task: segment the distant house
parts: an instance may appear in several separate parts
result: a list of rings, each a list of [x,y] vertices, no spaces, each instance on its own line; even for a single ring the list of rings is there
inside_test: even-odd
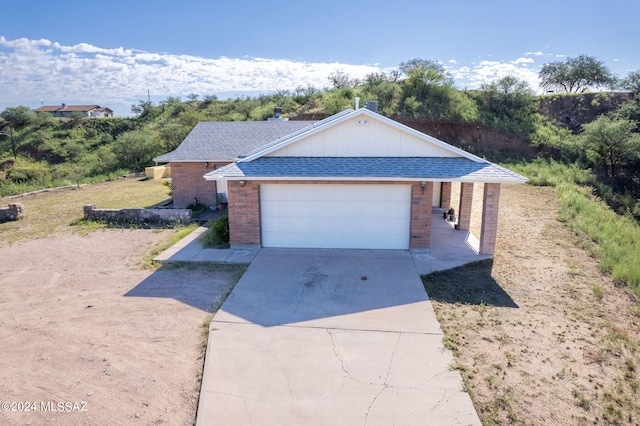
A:
[[[113,117],[113,111],[106,107],[101,107],[98,105],[68,105],[64,103],[58,106],[42,106],[34,110],[37,112],[45,112],[50,114],[54,117],[65,118],[70,118],[73,113],[78,112],[82,114],[86,117],[97,118]]]

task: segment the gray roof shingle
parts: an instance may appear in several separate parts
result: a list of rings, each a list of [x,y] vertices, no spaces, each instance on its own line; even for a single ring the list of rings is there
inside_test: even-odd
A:
[[[262,157],[251,161],[242,161],[228,165],[208,174],[208,176],[242,177],[287,178],[331,178],[414,179],[514,183],[525,183],[526,179],[518,174],[490,162],[478,162],[465,158],[439,157]]]
[[[227,161],[231,162],[243,155],[249,153],[259,147],[312,125],[316,121],[261,121],[257,122],[199,122],[176,150],[155,158],[154,161],[158,163],[182,161]]]

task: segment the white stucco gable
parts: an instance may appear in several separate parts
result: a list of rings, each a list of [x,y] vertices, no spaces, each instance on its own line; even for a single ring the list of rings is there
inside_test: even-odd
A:
[[[413,157],[466,158],[476,162],[487,163],[487,161],[430,136],[364,108],[353,111],[348,110],[335,116],[337,118],[327,120],[273,144],[268,145],[255,151],[240,161],[244,162],[263,157]]]

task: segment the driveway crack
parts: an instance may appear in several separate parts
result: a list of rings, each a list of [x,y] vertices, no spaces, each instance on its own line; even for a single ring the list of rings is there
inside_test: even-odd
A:
[[[384,390],[392,386],[388,385],[388,381],[391,371],[392,366],[402,333],[398,333],[397,339],[395,344],[388,364],[387,371],[384,382],[382,385],[382,389],[375,395],[368,407],[365,416],[364,425],[366,426],[370,412],[375,403]],[[395,408],[394,411],[395,414]]]

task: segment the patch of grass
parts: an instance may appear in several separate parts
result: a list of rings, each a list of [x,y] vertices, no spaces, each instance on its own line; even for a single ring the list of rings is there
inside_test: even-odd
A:
[[[489,259],[472,263],[453,269],[435,272],[421,277],[425,289],[431,300],[452,304],[458,303],[477,306],[482,315],[488,306],[495,306],[516,308],[517,306],[511,298],[500,286],[495,280],[492,275],[493,259]]]
[[[96,204],[98,208],[120,208],[149,207],[167,200],[166,191],[159,181],[128,178],[71,188],[60,191],[47,192],[11,199],[24,204],[25,214],[24,220],[4,223],[0,227],[0,246],[9,245],[16,242],[45,237],[63,231],[70,230],[86,233],[94,231],[95,224],[78,224],[83,216],[83,204]],[[4,205],[8,203],[9,199],[1,199],[0,203]],[[69,227],[75,223],[76,226]]]
[[[184,226],[179,226],[175,228],[176,230],[171,236],[171,237],[162,243],[153,247],[142,260],[142,266],[148,269],[157,269],[159,266],[153,260],[156,256],[176,243],[198,228],[198,224],[194,223]]]
[[[591,407],[592,403],[591,400],[584,396],[581,392],[576,389],[575,388],[572,392],[572,396],[576,399],[576,405],[582,408],[587,411],[589,411]]]
[[[640,262],[636,262],[640,257],[640,225],[631,215],[619,215],[596,195],[596,183],[589,170],[580,169],[577,165],[567,165],[551,161],[537,160],[529,163],[509,164],[510,169],[528,176],[532,185],[546,185],[554,187],[559,198],[561,209],[557,218],[579,236],[585,236],[597,246],[594,254],[600,259],[600,269],[605,273],[610,273],[614,281],[628,286],[640,296]]]
[[[594,294],[594,295],[598,301],[601,301],[603,299],[604,295],[604,290],[601,285],[595,284],[592,286],[592,290]]]

